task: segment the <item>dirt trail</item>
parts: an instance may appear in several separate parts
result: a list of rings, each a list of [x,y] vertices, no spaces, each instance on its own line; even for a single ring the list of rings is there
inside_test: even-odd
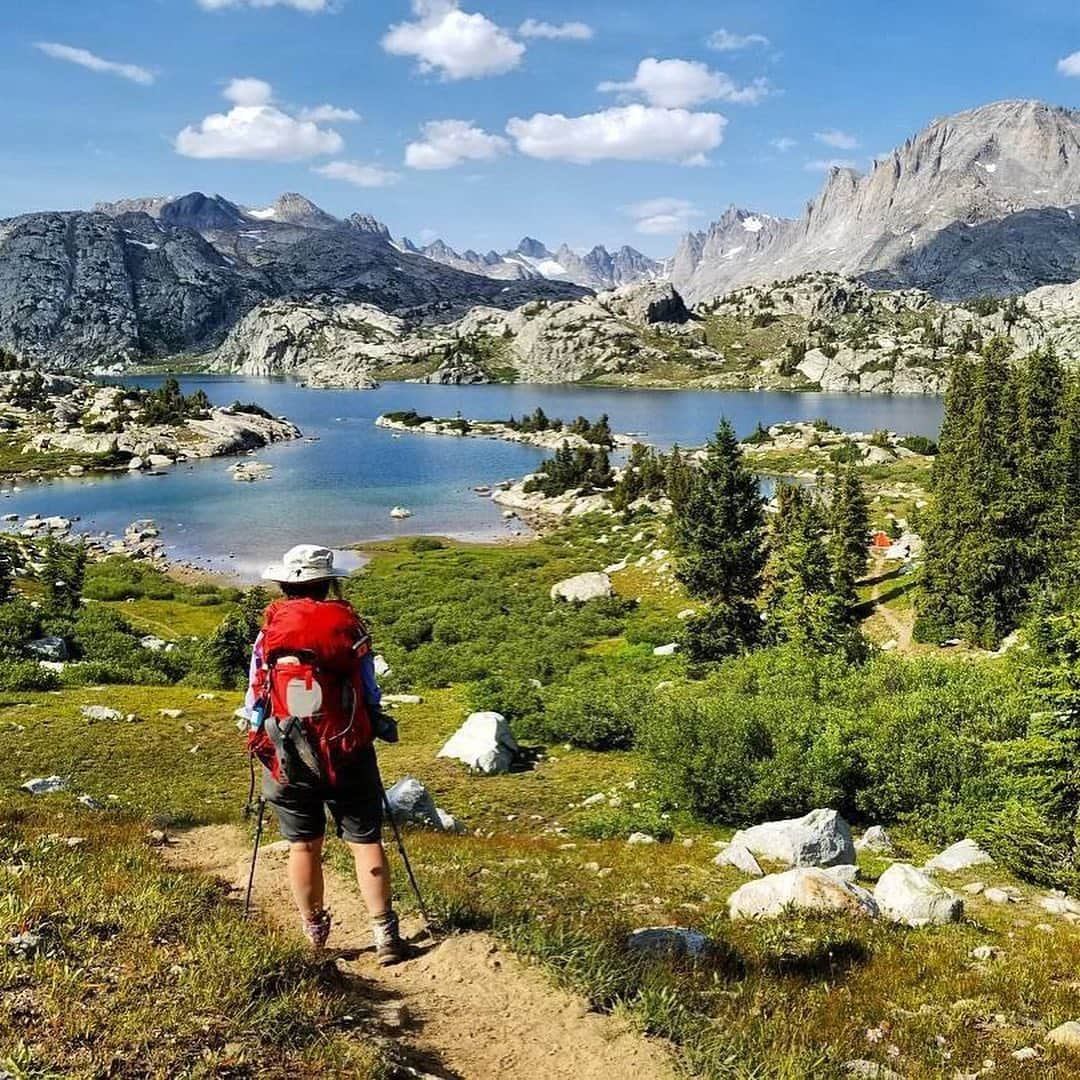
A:
[[[894,580],[882,581],[884,562],[876,557],[872,575],[876,579],[870,595],[873,614],[879,615],[892,632],[897,643],[896,650],[901,653],[911,652],[914,621],[912,613],[908,612],[906,618],[902,618],[882,600],[883,586],[896,584]]]
[[[355,886],[327,867],[327,904],[335,918],[329,953],[361,951],[355,959],[338,959],[337,966],[374,984],[381,999],[403,1003],[408,1012],[407,1037],[411,1046],[438,1065],[427,1066],[434,1075],[465,1080],[609,1080],[626,1077],[635,1080],[670,1080],[674,1073],[667,1052],[658,1044],[645,1039],[614,1018],[589,1012],[584,1001],[553,987],[542,975],[499,948],[487,934],[456,934],[414,959],[390,969],[378,968],[371,953],[369,922]],[[165,854],[176,865],[212,873],[242,890],[247,878],[250,843],[244,831],[235,826],[209,826],[186,832]],[[285,852],[262,850],[254,888],[257,905],[270,918],[299,933],[284,874]],[[406,934],[420,928],[405,926]]]

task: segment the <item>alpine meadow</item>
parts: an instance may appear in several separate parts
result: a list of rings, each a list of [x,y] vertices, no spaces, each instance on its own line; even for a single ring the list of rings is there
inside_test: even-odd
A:
[[[1070,1080],[1080,1071],[1080,17],[1069,1],[869,5],[624,0],[240,0],[50,0],[6,9],[0,56],[0,472],[0,1080],[285,1080]]]

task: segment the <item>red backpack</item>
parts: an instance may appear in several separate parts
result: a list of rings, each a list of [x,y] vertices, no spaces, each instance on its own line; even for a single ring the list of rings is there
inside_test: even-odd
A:
[[[364,700],[358,660],[370,650],[370,636],[347,601],[302,599],[275,600],[267,609],[262,630],[263,661],[252,684],[256,700],[263,708],[263,725],[248,735],[248,750],[269,768],[276,781],[287,783],[302,778],[335,784],[339,768],[372,742],[372,731]]]

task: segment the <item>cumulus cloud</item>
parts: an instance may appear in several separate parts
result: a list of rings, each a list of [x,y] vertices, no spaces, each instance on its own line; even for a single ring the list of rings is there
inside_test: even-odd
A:
[[[303,12],[311,14],[333,10],[332,0],[197,0],[198,5],[207,11],[216,11],[231,8],[248,8],[261,9],[279,6],[288,7]]]
[[[76,64],[95,72],[116,75],[142,85],[152,85],[155,80],[154,73],[148,69],[138,65],[107,60],[85,49],[55,42],[38,42],[35,47],[52,58]]]
[[[272,87],[263,80],[248,78],[232,79],[222,95],[234,105],[228,112],[211,114],[198,124],[185,127],[175,138],[174,145],[177,152],[185,156],[204,159],[236,159],[293,161],[340,152],[344,144],[340,135],[332,129],[319,127],[315,121],[291,115],[272,103]]]
[[[706,154],[721,144],[727,118],[715,113],[660,108],[634,104],[575,117],[538,113],[529,118],[511,118],[506,130],[515,140],[519,151],[532,157],[586,164],[600,160],[675,161],[697,166],[706,162]]]
[[[850,169],[857,169],[857,164],[854,160],[837,158],[831,158],[829,159],[822,159],[812,160],[805,163],[804,170],[812,172],[826,172],[835,168]]]
[[[837,129],[831,129],[814,133],[814,139],[823,144],[840,150],[850,150],[856,148],[859,144],[855,136]]]
[[[662,197],[634,203],[623,208],[623,212],[633,219],[635,230],[640,233],[650,235],[670,235],[683,233],[689,229],[694,218],[700,216],[700,210],[691,202],[684,199],[669,197]]]
[[[382,47],[390,54],[415,57],[423,73],[439,71],[444,79],[455,80],[503,74],[518,66],[526,48],[484,15],[461,11],[454,0],[413,0],[413,9],[418,18],[414,21],[392,25],[382,40]]]
[[[360,114],[351,108],[334,106],[330,104],[324,104],[312,107],[301,108],[298,115],[301,120],[309,120],[317,123],[326,122],[352,122],[361,120]]]
[[[1080,77],[1080,50],[1060,59],[1057,64],[1057,71],[1063,75],[1070,77]]]
[[[770,145],[782,153],[785,153],[798,145],[797,140],[788,136],[783,136],[770,140]]]
[[[389,186],[397,182],[400,178],[399,174],[378,164],[341,160],[337,160],[313,168],[313,172],[329,179],[344,181],[360,188],[379,188]]]
[[[406,147],[405,162],[409,167],[421,170],[437,170],[450,168],[467,161],[490,161],[500,156],[509,149],[509,142],[501,136],[488,133],[466,121],[452,119],[428,122],[422,126],[422,139],[411,143]]]
[[[717,51],[726,52],[740,51],[753,46],[760,46],[764,47],[769,45],[769,38],[759,33],[752,33],[743,35],[731,32],[722,27],[709,36],[708,43],[709,47]]]
[[[576,21],[565,22],[561,24],[554,24],[530,18],[525,20],[518,29],[518,36],[525,38],[536,38],[554,40],[588,40],[592,38],[594,33],[591,27],[584,23]]]
[[[600,91],[642,96],[652,105],[664,108],[682,108],[714,100],[720,100],[743,104],[755,104],[771,92],[767,80],[759,78],[747,86],[738,87],[726,73],[712,71],[703,63],[678,59],[661,60],[647,57],[640,62],[634,78],[627,82],[603,82],[597,87]]]

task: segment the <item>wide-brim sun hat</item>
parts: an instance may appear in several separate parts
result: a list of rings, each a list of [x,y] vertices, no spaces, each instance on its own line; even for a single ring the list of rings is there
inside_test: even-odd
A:
[[[305,583],[348,576],[348,570],[334,568],[334,553],[326,547],[309,544],[299,544],[290,549],[279,562],[269,565],[262,574],[262,579],[279,583]]]

